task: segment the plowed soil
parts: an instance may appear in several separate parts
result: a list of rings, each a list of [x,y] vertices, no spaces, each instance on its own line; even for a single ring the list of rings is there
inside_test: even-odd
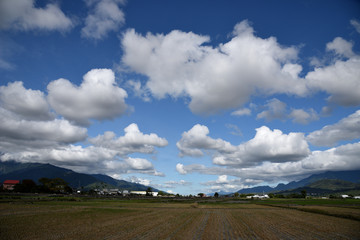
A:
[[[37,239],[163,239],[192,239],[196,240],[205,239],[360,239],[360,221],[291,209],[251,204],[241,204],[209,206],[204,205],[184,204],[180,205],[172,204],[128,204],[112,202],[111,204],[102,203],[91,205],[78,203],[57,205],[38,203],[29,204],[21,203],[0,203],[0,239],[6,240]]]

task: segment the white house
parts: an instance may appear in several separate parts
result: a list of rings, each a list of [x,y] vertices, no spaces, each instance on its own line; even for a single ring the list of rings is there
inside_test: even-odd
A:
[[[266,194],[262,195],[257,195],[257,194],[251,197],[253,198],[262,199],[268,198],[270,197]]]
[[[341,195],[342,198],[349,198],[349,196],[347,195]]]
[[[130,191],[130,194],[139,195],[146,195],[146,191]]]

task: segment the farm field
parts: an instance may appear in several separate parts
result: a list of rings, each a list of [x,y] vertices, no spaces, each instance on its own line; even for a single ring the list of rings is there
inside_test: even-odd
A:
[[[278,206],[269,205],[254,201],[214,202],[202,202],[186,201],[182,202],[168,201],[130,200],[102,200],[68,201],[63,201],[0,201],[0,239],[122,239],[360,239],[360,221],[356,218],[360,212],[360,201],[355,202],[326,205],[291,205],[291,209],[285,202],[279,202]],[[315,211],[303,211],[305,207]],[[332,216],[326,213],[333,213],[337,216]],[[347,217],[352,214],[356,217]]]

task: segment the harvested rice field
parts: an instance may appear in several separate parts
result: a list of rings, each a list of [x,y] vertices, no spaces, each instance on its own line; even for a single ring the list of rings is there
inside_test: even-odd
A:
[[[301,209],[265,205],[251,202],[243,203],[222,203],[212,204],[192,202],[175,203],[171,202],[163,202],[108,200],[94,200],[90,201],[8,201],[0,203],[0,239],[4,240],[37,239],[181,239],[317,239],[360,239],[360,220],[345,217],[350,213],[357,216],[360,211],[358,207],[343,207],[319,206],[322,211],[334,211],[339,216],[332,216],[316,212],[308,212]],[[345,209],[345,215],[341,216],[341,209]],[[317,207],[313,205],[306,208],[316,209]]]

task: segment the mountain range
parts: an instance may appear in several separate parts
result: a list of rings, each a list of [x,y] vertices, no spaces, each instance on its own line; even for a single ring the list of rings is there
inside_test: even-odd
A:
[[[37,183],[40,178],[61,178],[65,180],[71,187],[76,188],[82,188],[86,189],[97,188],[117,188],[123,190],[130,190],[145,191],[150,187],[141,184],[129,182],[124,180],[118,180],[106,175],[100,174],[89,174],[79,173],[68,169],[55,166],[50,164],[32,163],[22,163],[14,161],[9,161],[1,162],[0,160],[0,183],[7,179],[18,180],[31,179]],[[152,188],[153,191],[159,191],[158,189]]]
[[[280,183],[276,187],[264,186],[259,186],[251,188],[242,189],[236,192],[241,194],[258,193],[288,193],[293,192],[290,190],[298,189],[302,188],[306,190],[315,191],[317,189],[322,192],[318,189],[336,191],[348,190],[350,186],[350,188],[354,189],[359,187],[360,181],[360,170],[354,170],[350,171],[329,171],[324,173],[316,174],[310,176],[299,181],[293,181],[287,184]],[[337,184],[338,188],[335,188]]]

